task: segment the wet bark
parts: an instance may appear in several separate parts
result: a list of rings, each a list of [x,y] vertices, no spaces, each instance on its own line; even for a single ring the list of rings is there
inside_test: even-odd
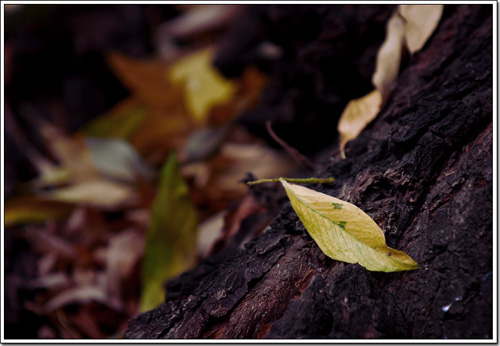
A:
[[[325,156],[316,177],[335,176],[335,184],[311,187],[357,205],[372,217],[384,231],[389,246],[406,252],[422,266],[419,270],[394,273],[369,272],[359,265],[334,261],[325,256],[310,237],[288,203],[268,229],[239,250],[234,248],[209,257],[191,271],[170,282],[165,303],[156,309],[133,317],[125,337],[130,338],[492,338],[492,149],[492,5],[447,5],[439,27],[421,52],[407,58],[388,103],[375,121],[368,126],[358,138],[347,145],[345,161],[337,154]],[[271,113],[276,104],[265,100],[259,107]],[[327,139],[331,145],[337,140],[333,126]],[[352,93],[347,92],[332,102],[346,102]],[[278,79],[281,74],[274,70],[271,75]],[[352,64],[362,58],[353,55]],[[337,79],[325,83],[339,83]]]

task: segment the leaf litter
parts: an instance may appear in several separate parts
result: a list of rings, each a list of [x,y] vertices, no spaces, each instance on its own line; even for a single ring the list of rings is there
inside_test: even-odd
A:
[[[237,116],[255,105],[267,83],[267,77],[254,67],[247,67],[239,80],[224,80],[211,65],[213,46],[191,52],[184,51],[171,61],[132,58],[119,53],[109,53],[108,60],[110,66],[131,95],[72,134],[33,113],[27,117],[34,121],[50,158],[33,148],[35,155],[28,156],[39,169],[39,178],[22,187],[17,196],[6,201],[6,218],[8,230],[27,240],[39,257],[37,278],[27,285],[35,292],[34,299],[25,302],[25,307],[38,315],[45,315],[49,322],[38,331],[40,336],[105,338],[118,336],[125,331],[128,317],[162,303],[164,295],[163,286],[165,280],[184,271],[201,257],[213,252],[215,242],[224,247],[243,219],[254,218],[245,240],[263,230],[272,218],[271,213],[262,219],[262,207],[250,198],[237,209],[229,209],[230,205],[244,197],[248,192],[240,182],[250,170],[262,175],[285,175],[293,166],[293,162],[285,155],[271,148],[236,124]],[[201,238],[197,244],[198,222],[219,214],[211,239]],[[174,151],[187,153],[181,161],[174,156]],[[20,136],[20,143],[28,147],[30,143]],[[111,324],[115,333],[109,334]]]

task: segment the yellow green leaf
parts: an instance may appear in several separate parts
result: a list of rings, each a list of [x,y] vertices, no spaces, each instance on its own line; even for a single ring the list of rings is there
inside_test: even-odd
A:
[[[212,50],[207,49],[192,54],[183,58],[170,67],[169,72],[169,77],[174,84],[179,84],[183,85],[185,89],[186,99],[188,109],[195,119],[203,122],[212,106],[229,101],[234,93],[234,88],[233,83],[225,79],[212,67],[211,63],[213,54]]]
[[[382,103],[382,93],[378,90],[373,90],[372,92],[359,99],[352,100],[348,103],[341,116],[338,123],[338,129],[340,136],[340,148],[342,157],[345,158],[344,149],[347,142],[356,138],[359,134],[378,114]]]
[[[4,223],[6,227],[18,224],[43,222],[49,220],[55,220],[62,219],[68,216],[74,208],[74,205],[62,202],[46,200],[31,196],[27,196],[25,197],[17,197],[6,200],[4,214]]]
[[[370,217],[360,209],[354,205],[328,195],[300,186],[288,183],[280,178],[283,185],[294,209],[311,236],[325,254],[333,259],[349,263],[358,263],[371,271],[378,271],[389,272],[418,269],[419,265],[403,252],[391,248],[386,245],[384,233]]]
[[[152,207],[151,222],[147,235],[145,251],[142,267],[142,287],[140,311],[145,311],[154,308],[162,302],[164,298],[163,284],[165,280],[181,273],[194,264],[196,253],[196,243],[197,213],[190,200],[187,186],[180,173],[175,152],[168,157],[162,169],[158,190]]]
[[[444,5],[428,5],[414,4],[412,5],[399,5],[399,12],[406,22],[405,27],[405,37],[408,50],[413,54],[421,49],[437,27],[443,13]]]

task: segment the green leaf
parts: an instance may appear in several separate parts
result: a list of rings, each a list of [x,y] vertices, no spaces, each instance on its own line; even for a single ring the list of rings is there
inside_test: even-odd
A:
[[[352,263],[358,263],[371,271],[378,271],[389,272],[418,269],[419,265],[403,252],[391,248],[386,245],[383,231],[378,226],[369,216],[360,209],[352,204],[322,193],[317,192],[304,187],[287,183],[284,179],[279,179],[284,187],[294,209],[311,236],[326,255],[336,260]]]
[[[164,297],[163,284],[165,280],[181,273],[194,264],[196,253],[196,231],[198,222],[196,210],[190,200],[187,186],[180,173],[175,152],[172,153],[162,168],[158,190],[152,208],[151,222],[147,235],[145,253],[142,265],[142,276],[141,311],[150,310],[163,302]]]

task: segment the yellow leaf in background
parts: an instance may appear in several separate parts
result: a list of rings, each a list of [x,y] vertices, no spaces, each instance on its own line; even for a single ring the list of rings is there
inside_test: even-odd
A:
[[[375,90],[359,99],[351,100],[346,107],[339,120],[338,129],[340,136],[340,148],[342,157],[345,158],[344,149],[347,142],[357,137],[366,126],[368,124],[376,117],[380,109],[382,102],[382,95],[379,90]]]
[[[46,198],[53,200],[79,204],[82,203],[104,208],[116,208],[133,201],[136,196],[135,191],[130,187],[109,181],[101,180],[97,180],[93,181],[85,181],[72,186],[58,189],[52,192],[41,195]]]
[[[196,257],[196,245],[197,213],[191,202],[187,186],[179,171],[176,154],[172,153],[168,158],[161,171],[160,181],[152,208],[151,222],[147,235],[145,251],[142,266],[142,286],[140,311],[145,311],[154,308],[164,300],[163,284],[165,280],[181,273],[194,264]]]
[[[436,28],[442,16],[444,5],[419,5],[415,4],[413,5],[399,5],[399,12],[406,21],[405,28],[405,32],[406,44],[411,54],[412,54],[420,50],[425,44]]]
[[[279,179],[284,187],[294,209],[310,235],[325,254],[333,259],[349,263],[358,263],[371,271],[378,271],[389,272],[418,269],[419,265],[403,252],[391,248],[386,245],[384,233],[374,221],[360,209],[352,204],[322,193],[301,186],[287,183],[284,179]]]
[[[196,120],[203,122],[212,106],[229,101],[234,93],[234,88],[233,83],[223,78],[211,65],[213,54],[212,50],[202,50],[181,59],[172,65],[169,70],[169,77],[172,82],[176,84],[181,84],[185,89],[187,106],[190,112]]]
[[[32,196],[28,196],[24,197],[17,197],[9,199],[5,201],[4,218],[4,226],[6,227],[18,224],[33,223],[43,222],[49,220],[57,220],[65,218],[69,216],[75,206],[64,202],[46,200]]]
[[[386,37],[384,42],[377,53],[376,70],[372,78],[372,82],[376,89],[380,91],[384,100],[387,100],[391,87],[398,75],[401,62],[401,58],[404,47],[404,43],[405,25],[404,21],[396,11],[389,20],[386,27]]]
[[[137,124],[131,120],[132,125],[137,125],[127,138],[144,159],[152,163],[161,164],[166,154],[174,148],[181,146],[188,133],[194,129],[195,122],[187,111],[185,103],[186,96],[183,87],[172,84],[168,76],[168,65],[157,61],[139,60],[128,57],[118,53],[110,53],[108,57],[109,64],[123,83],[134,94],[124,107],[129,117],[145,106],[145,113]],[[125,115],[116,118],[122,119]],[[124,112],[124,109],[118,111]]]

